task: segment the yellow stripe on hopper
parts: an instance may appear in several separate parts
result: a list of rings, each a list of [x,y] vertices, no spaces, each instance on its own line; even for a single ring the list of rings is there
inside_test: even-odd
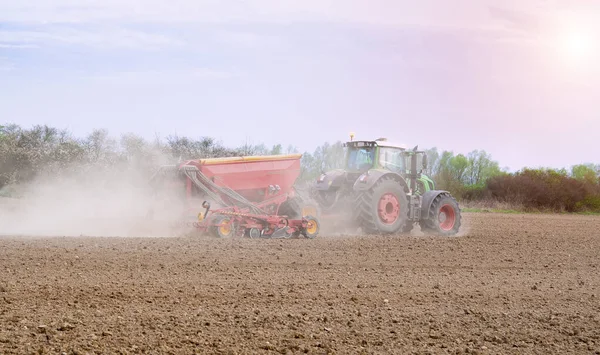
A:
[[[269,161],[287,160],[294,159],[300,159],[302,156],[302,154],[290,154],[288,155],[276,155],[254,156],[237,157],[215,158],[209,158],[196,160],[194,161],[198,162],[203,165],[229,164],[234,163],[246,162]]]

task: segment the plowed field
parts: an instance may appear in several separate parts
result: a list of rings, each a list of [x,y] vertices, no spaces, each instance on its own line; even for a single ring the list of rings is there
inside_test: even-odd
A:
[[[418,229],[410,236],[385,237],[377,236],[321,236],[316,239],[276,240],[191,238],[0,237],[0,353],[151,353],[213,353],[236,354],[261,353],[372,353],[587,354],[600,354],[600,218],[585,216],[482,214],[464,214],[464,236],[446,238],[422,236]]]

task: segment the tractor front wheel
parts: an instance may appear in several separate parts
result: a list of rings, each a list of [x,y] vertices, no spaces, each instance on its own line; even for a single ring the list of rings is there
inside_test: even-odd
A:
[[[299,219],[303,217],[311,215],[311,216],[320,217],[320,213],[319,204],[310,199],[297,196],[283,202],[279,210],[279,215],[285,215],[292,219]]]
[[[397,181],[391,178],[383,177],[372,189],[361,195],[361,200],[359,208],[359,216],[363,230],[368,233],[376,233],[391,234],[403,231],[406,227],[408,216],[408,201],[402,185]]]
[[[461,225],[461,212],[457,201],[449,194],[444,193],[437,196],[432,203],[428,211],[428,213],[420,223],[422,232],[426,234],[448,236],[457,234]]]

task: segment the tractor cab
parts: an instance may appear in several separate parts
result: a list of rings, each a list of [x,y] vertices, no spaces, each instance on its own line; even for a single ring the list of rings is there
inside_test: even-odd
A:
[[[347,149],[346,158],[345,170],[350,173],[362,173],[372,169],[386,169],[401,174],[405,174],[407,169],[406,158],[406,148],[404,145],[392,144],[383,138],[373,141],[351,141],[344,144]]]

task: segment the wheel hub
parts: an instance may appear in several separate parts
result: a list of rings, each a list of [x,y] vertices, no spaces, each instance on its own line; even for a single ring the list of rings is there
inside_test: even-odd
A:
[[[317,225],[313,220],[309,220],[306,229],[309,234],[314,234],[317,230]]]
[[[442,230],[446,231],[450,231],[455,226],[456,220],[456,214],[452,206],[447,204],[441,207],[438,216],[439,225]]]
[[[444,223],[447,218],[446,213],[444,212],[440,212],[439,217],[438,215],[438,220],[440,223]]]
[[[397,197],[391,193],[387,193],[382,196],[379,201],[378,206],[378,213],[379,217],[383,223],[388,224],[393,224],[398,218],[400,214],[400,205]]]

